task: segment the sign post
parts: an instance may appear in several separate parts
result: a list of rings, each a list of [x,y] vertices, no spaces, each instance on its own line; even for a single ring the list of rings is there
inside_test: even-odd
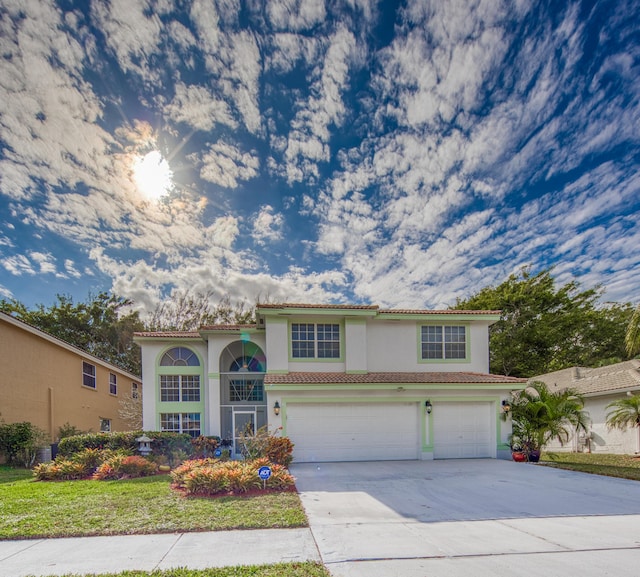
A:
[[[258,473],[259,477],[263,480],[263,489],[266,489],[266,482],[270,477],[272,472],[270,467],[266,466],[264,466],[259,468]]]

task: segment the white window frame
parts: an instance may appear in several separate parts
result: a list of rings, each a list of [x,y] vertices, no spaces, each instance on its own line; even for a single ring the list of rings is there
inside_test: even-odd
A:
[[[109,373],[109,393],[112,395],[117,396],[117,375],[113,373]]]
[[[430,324],[419,326],[420,344],[420,360],[424,362],[436,362],[440,361],[453,362],[459,362],[468,360],[468,353],[469,337],[467,325],[461,325],[445,324],[441,325]],[[428,345],[436,345],[440,347],[440,354],[437,356],[430,356],[424,352],[428,352]],[[429,329],[434,329],[434,333],[439,330],[439,339],[429,339]],[[462,345],[462,356],[458,356],[460,347]],[[464,337],[460,341],[460,335]]]
[[[201,388],[201,382],[200,375],[183,375],[180,374],[176,375],[160,375],[160,402],[165,402],[169,403],[178,402],[201,402],[202,395]],[[173,390],[177,390],[177,399],[163,399],[163,393],[170,390],[164,386],[164,381],[168,379],[177,381],[177,386],[170,389]],[[197,379],[198,384],[197,391],[197,399],[189,398],[185,399],[186,393],[192,393],[197,389],[193,386],[190,386],[189,379]]]
[[[292,360],[340,360],[342,356],[342,332],[340,323],[334,322],[297,322],[291,323],[290,336],[291,348],[290,352]],[[321,350],[328,346],[328,351],[337,353],[328,355]],[[330,338],[319,338],[321,332]],[[299,338],[304,336],[312,338]],[[336,335],[337,333],[337,338],[331,338]],[[300,354],[304,352],[311,354]],[[337,343],[337,349],[334,347]],[[320,331],[318,327],[322,327]]]
[[[190,413],[186,412],[182,413],[178,412],[171,412],[169,413],[160,413],[160,430],[164,432],[169,432],[186,433],[195,438],[201,434],[202,428],[202,417],[201,413]],[[170,428],[168,427],[169,421],[173,422],[170,424],[176,424],[179,426]],[[191,427],[191,424],[197,422],[198,426],[197,428]],[[193,418],[197,416],[197,420]]]
[[[83,376],[82,385],[85,387],[95,390],[97,389],[97,370],[95,365],[86,361],[82,361],[82,378]],[[86,371],[90,366],[93,371]]]

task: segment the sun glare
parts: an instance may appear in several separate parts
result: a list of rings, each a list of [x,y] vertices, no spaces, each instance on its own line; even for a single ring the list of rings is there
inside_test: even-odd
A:
[[[158,151],[151,151],[142,157],[138,157],[134,160],[133,167],[133,175],[135,183],[139,191],[146,197],[153,200],[158,199],[171,191],[173,187],[173,174],[167,161]]]

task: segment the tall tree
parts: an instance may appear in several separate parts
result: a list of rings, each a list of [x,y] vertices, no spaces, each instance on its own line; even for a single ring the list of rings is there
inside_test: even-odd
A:
[[[625,337],[625,343],[628,356],[632,357],[639,353],[640,353],[640,304],[638,304],[634,311],[632,316],[628,324]]]
[[[636,395],[631,395],[626,397],[613,401],[606,406],[606,409],[611,409],[606,416],[606,421],[608,429],[614,429],[625,430],[630,427],[635,427],[637,431],[636,452],[640,452],[640,396]]]
[[[630,305],[609,304],[599,308],[598,302],[603,292],[599,289],[580,290],[577,282],[571,281],[557,288],[550,268],[535,274],[526,266],[499,285],[484,288],[466,300],[458,300],[453,309],[471,309],[502,310],[501,319],[490,328],[490,366],[492,372],[522,377],[530,377],[575,365],[592,366],[602,363],[611,363],[625,358],[624,339],[624,330],[632,311]]]
[[[587,412],[583,410],[584,400],[578,392],[572,389],[564,389],[560,391],[550,391],[545,383],[535,382],[515,395],[511,404],[512,424],[513,428],[512,443],[521,445],[525,450],[539,450],[544,448],[551,440],[556,439],[562,444],[568,441],[572,432],[581,430],[586,431],[589,418]]]
[[[50,334],[135,374],[140,374],[140,353],[139,346],[133,342],[133,332],[145,329],[137,312],[132,310],[130,300],[104,292],[94,296],[90,296],[85,303],[74,303],[71,297],[63,295],[56,295],[56,301],[50,308],[40,304],[31,310],[17,300],[0,300],[0,309]]]
[[[203,326],[226,324],[246,324],[255,322],[255,307],[250,306],[244,301],[232,303],[230,295],[223,296],[217,304],[213,304],[213,293],[192,293],[188,291],[176,291],[170,298],[160,303],[146,322],[147,330],[156,331],[174,330],[179,331],[194,331]]]

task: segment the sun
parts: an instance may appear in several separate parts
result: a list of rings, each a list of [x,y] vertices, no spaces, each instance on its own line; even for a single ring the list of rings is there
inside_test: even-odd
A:
[[[157,200],[169,193],[174,188],[173,179],[173,173],[166,159],[165,160],[159,151],[155,150],[143,156],[139,156],[134,159],[132,168],[134,181],[139,191],[147,198],[151,200]]]

